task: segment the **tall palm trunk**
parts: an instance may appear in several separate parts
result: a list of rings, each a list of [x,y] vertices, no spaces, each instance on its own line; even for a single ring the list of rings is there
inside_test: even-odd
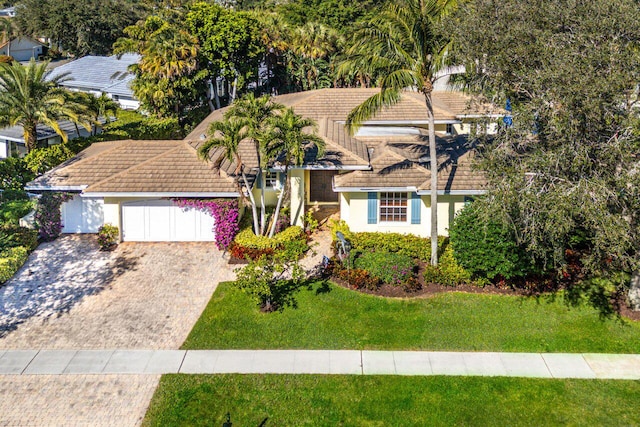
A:
[[[270,238],[274,236],[280,211],[284,197],[288,181],[287,176],[288,167],[285,166],[284,172],[285,179],[283,187],[279,195],[274,214],[269,235]]]
[[[261,172],[261,192],[260,196],[261,200],[260,226],[260,235],[264,235],[266,227],[266,213],[265,194],[265,190],[266,180],[265,175]]]
[[[428,114],[429,126],[429,150],[431,177],[430,183],[431,225],[431,230],[430,234],[431,242],[431,265],[438,265],[438,237],[437,214],[437,193],[438,179],[437,181],[438,167],[435,128],[435,123],[432,100],[432,87],[430,84],[423,89]]]
[[[31,151],[37,147],[37,131],[35,123],[25,123],[23,126],[23,132],[24,130],[23,136],[27,153],[31,152]]]

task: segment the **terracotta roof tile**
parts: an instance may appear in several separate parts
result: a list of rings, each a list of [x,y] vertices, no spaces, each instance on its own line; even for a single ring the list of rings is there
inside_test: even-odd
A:
[[[374,156],[371,163],[373,169],[369,171],[357,171],[335,176],[335,186],[339,188],[407,188],[413,187],[419,190],[430,190],[430,172],[428,158],[428,146],[410,140],[383,143],[374,149]],[[486,180],[481,172],[472,169],[473,157],[472,147],[467,147],[465,138],[445,139],[439,138],[438,142],[439,156],[438,189],[442,191],[472,191],[483,190],[486,184]]]

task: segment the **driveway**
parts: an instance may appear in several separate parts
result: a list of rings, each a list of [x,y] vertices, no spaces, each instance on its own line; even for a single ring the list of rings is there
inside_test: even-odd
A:
[[[114,252],[100,252],[94,236],[69,235],[39,246],[16,276],[0,289],[0,349],[19,348],[23,349],[108,348],[172,349],[180,346],[209,300],[219,281],[231,280],[233,273],[212,243],[122,243]]]
[[[185,339],[209,300],[219,281],[233,280],[233,273],[212,243],[122,243],[114,252],[100,252],[94,236],[69,235],[39,246],[16,276],[0,288],[0,353],[5,349],[177,349]],[[7,375],[0,378],[0,425],[59,425],[124,426],[139,425],[159,380],[159,375],[88,375],[66,376],[33,375],[13,376]]]

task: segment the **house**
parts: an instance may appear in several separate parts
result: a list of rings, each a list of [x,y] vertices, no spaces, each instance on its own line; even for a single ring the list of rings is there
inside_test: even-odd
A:
[[[405,92],[400,102],[392,108],[385,109],[368,121],[352,137],[344,125],[350,111],[379,89],[322,89],[278,96],[275,101],[293,108],[297,113],[315,120],[318,125],[318,134],[325,140],[326,152],[323,158],[317,159],[314,151],[308,152],[303,166],[290,168],[289,175],[291,186],[291,216],[293,224],[302,225],[304,214],[310,207],[332,205],[339,207],[341,217],[353,231],[389,231],[426,236],[430,235],[430,175],[427,144],[428,120],[424,99],[420,93]],[[438,233],[445,236],[452,218],[471,198],[483,193],[486,182],[482,175],[471,168],[474,147],[467,145],[467,135],[479,131],[491,133],[496,131],[496,122],[504,115],[503,111],[486,104],[478,105],[461,92],[437,91],[433,97],[436,131],[438,138],[439,174]],[[276,163],[270,165],[266,192],[266,203],[273,206],[281,185],[283,168]],[[224,109],[212,113],[185,139],[194,142],[206,138],[206,131],[211,122],[222,119]],[[254,187],[254,194],[257,199],[260,189]]]
[[[429,195],[430,172],[425,139],[427,120],[423,99],[415,93],[406,92],[398,105],[384,110],[363,125],[355,135],[351,136],[344,125],[347,114],[373,93],[376,89],[323,89],[279,96],[275,100],[294,109],[297,113],[317,120],[319,134],[326,143],[325,154],[319,159],[315,150],[309,150],[302,166],[291,168],[288,173],[291,191],[291,219],[293,224],[302,224],[305,211],[311,207],[327,205],[339,207],[341,216],[354,231],[389,231],[429,235],[430,202]],[[206,139],[209,124],[222,118],[225,108],[212,113],[182,141],[120,141],[96,143],[75,157],[33,181],[26,187],[30,191],[72,191],[77,195],[62,207],[64,232],[95,232],[104,222],[118,225],[123,240],[144,241],[213,240],[212,219],[203,212],[178,208],[171,198],[239,198],[240,194],[235,163],[224,160],[219,171],[212,166],[223,154],[221,149],[212,150],[208,164],[198,158],[197,150]],[[436,92],[434,96],[439,163],[439,232],[445,234],[454,215],[470,197],[483,193],[485,182],[483,175],[471,168],[473,147],[468,146],[465,136],[477,122],[479,116],[501,116],[485,105],[472,107],[464,95],[453,92]],[[239,148],[251,189],[256,196],[260,193],[258,159],[254,145],[244,140]],[[273,205],[285,179],[282,165],[276,160],[268,167],[265,190],[267,203]]]
[[[49,80],[61,75],[65,76],[60,85],[70,90],[89,93],[99,96],[104,93],[119,104],[122,109],[138,109],[140,105],[129,85],[135,77],[129,70],[130,66],[139,62],[140,56],[136,54],[125,54],[120,57],[116,56],[86,56],[59,66],[53,69],[49,76]]]
[[[25,36],[21,36],[7,41],[4,44],[0,45],[0,55],[5,55],[13,57],[17,61],[23,62],[32,59],[37,59],[46,53],[47,49],[46,45],[34,39]]]
[[[13,18],[16,16],[15,7],[10,7],[6,8],[0,9],[0,17]]]
[[[27,153],[24,137],[23,127],[19,125],[0,129],[0,159],[13,156],[22,157]],[[52,128],[41,124],[36,127],[37,135],[37,146],[49,146],[61,143],[62,139]],[[74,139],[78,137],[85,137],[90,136],[90,132],[81,126],[76,126],[72,121],[59,121],[58,125],[67,135],[68,139]]]

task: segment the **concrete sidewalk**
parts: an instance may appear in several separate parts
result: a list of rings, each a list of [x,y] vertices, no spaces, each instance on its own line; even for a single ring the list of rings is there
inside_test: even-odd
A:
[[[0,350],[0,375],[4,375],[145,374],[181,373],[188,374],[254,373],[277,374],[339,374],[362,375],[426,375],[489,376],[552,378],[623,379],[630,380],[640,379],[640,355],[626,354],[503,353],[475,352],[369,351],[347,350],[106,350]]]

